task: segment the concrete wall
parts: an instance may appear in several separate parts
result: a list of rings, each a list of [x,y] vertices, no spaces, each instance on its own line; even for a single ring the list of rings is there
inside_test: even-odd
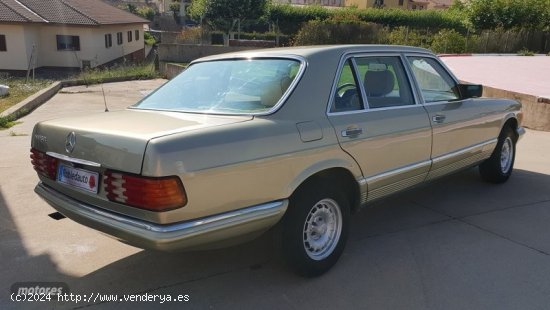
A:
[[[168,79],[172,79],[173,78],[183,71],[186,67],[185,65],[170,63],[160,62],[159,67],[160,72]]]
[[[143,24],[90,27],[81,27],[57,25],[27,24],[23,25],[1,25],[0,34],[6,34],[6,40],[8,52],[0,52],[0,69],[7,70],[27,70],[33,45],[35,46],[37,59],[35,63],[37,67],[81,67],[83,59],[89,61],[92,67],[96,67],[137,51],[144,49]],[[80,51],[63,51],[57,50],[56,35],[65,35],[80,36]],[[105,36],[109,32],[112,36],[112,47],[105,48]],[[122,45],[117,45],[117,32],[123,32],[123,41]],[[132,42],[128,42],[127,31],[132,31]],[[139,40],[135,39],[135,30],[139,30]]]
[[[168,44],[163,43],[159,45],[159,60],[163,62],[173,62],[188,63],[198,58],[213,55],[225,53],[249,50],[258,49],[257,47],[228,46],[200,45],[169,44]]]
[[[507,98],[516,100],[522,103],[523,119],[523,126],[528,128],[537,130],[550,131],[550,98],[539,97],[531,95],[523,94],[505,90],[484,86],[483,89],[483,96],[498,98]]]
[[[0,30],[0,34],[5,35],[6,37],[6,47],[7,51],[3,52],[0,51],[0,69],[9,70],[26,70],[28,62],[27,53],[27,49],[25,37],[25,28],[21,25],[1,25]]]

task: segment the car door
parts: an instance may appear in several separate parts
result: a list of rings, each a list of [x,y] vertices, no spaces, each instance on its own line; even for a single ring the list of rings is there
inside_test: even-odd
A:
[[[428,179],[432,179],[475,163],[493,149],[496,144],[493,128],[498,127],[498,120],[491,116],[490,106],[484,106],[481,99],[462,99],[457,86],[457,80],[437,58],[425,55],[407,55],[407,59],[419,93],[425,108],[428,113],[433,130],[432,166]]]
[[[338,73],[334,86],[333,99],[328,112],[329,119],[335,129],[342,149],[349,153],[359,163],[368,186],[368,202],[424,181],[430,167],[431,142],[431,128],[428,116],[422,105],[416,104],[415,93],[410,84],[403,58],[398,54],[389,54],[373,55],[369,54],[349,57],[344,60]]]

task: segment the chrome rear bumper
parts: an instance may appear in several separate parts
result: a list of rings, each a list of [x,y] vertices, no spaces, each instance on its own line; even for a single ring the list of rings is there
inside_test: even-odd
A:
[[[225,241],[250,234],[264,231],[275,225],[283,216],[288,205],[288,200],[276,201],[223,213],[199,219],[176,223],[163,225],[145,221],[101,209],[94,206],[82,203],[56,191],[41,182],[34,188],[36,193],[58,211],[67,217],[81,224],[103,232],[126,243],[142,248],[170,251],[193,248],[198,248],[213,244],[221,244]]]

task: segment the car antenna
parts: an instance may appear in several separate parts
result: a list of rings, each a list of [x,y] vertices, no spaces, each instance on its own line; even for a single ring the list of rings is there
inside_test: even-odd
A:
[[[105,112],[109,112],[109,111],[106,100],[105,92],[103,86],[103,82],[101,85],[102,91],[104,102],[105,108]]]

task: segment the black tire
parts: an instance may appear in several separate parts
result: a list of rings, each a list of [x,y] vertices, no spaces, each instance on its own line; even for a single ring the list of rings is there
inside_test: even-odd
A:
[[[513,130],[509,127],[504,127],[500,135],[497,144],[490,158],[489,158],[479,165],[479,169],[482,179],[491,183],[502,183],[507,181],[512,173],[515,159],[516,149],[516,143],[517,139]]]
[[[289,206],[281,224],[281,236],[280,245],[285,262],[294,272],[302,276],[309,277],[319,276],[329,270],[337,261],[341,255],[345,246],[348,234],[350,211],[348,200],[344,193],[337,188],[320,182],[310,182],[299,189],[291,196]]]

